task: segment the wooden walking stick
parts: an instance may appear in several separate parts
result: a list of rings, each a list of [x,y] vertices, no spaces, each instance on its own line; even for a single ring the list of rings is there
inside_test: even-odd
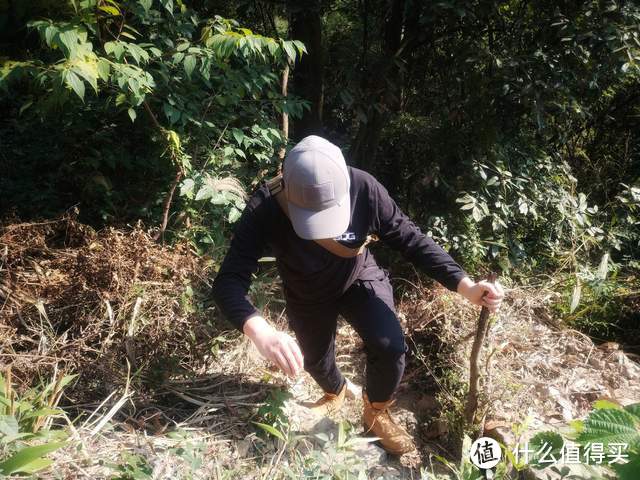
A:
[[[479,367],[479,357],[480,351],[488,330],[489,322],[489,316],[490,312],[488,308],[483,306],[478,320],[476,333],[472,347],[470,361],[470,366],[469,391],[465,411],[465,418],[468,424],[473,424],[478,407],[479,385],[480,374]],[[495,272],[491,272],[487,280],[491,283],[495,283],[497,276]]]

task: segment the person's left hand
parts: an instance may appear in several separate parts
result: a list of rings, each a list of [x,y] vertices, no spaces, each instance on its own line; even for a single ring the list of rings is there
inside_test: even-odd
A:
[[[500,284],[497,281],[493,284],[487,281],[474,282],[466,276],[458,285],[457,291],[475,305],[486,307],[493,312],[498,310],[504,297],[504,291]]]

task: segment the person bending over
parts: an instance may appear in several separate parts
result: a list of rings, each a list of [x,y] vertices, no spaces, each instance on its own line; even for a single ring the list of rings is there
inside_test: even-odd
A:
[[[231,244],[213,284],[213,297],[223,315],[237,328],[249,337],[263,356],[277,365],[289,376],[297,376],[303,367],[326,393],[311,408],[323,414],[340,409],[347,392],[346,381],[337,366],[335,355],[335,338],[338,314],[342,316],[363,340],[366,352],[366,379],[363,391],[364,412],[363,421],[368,433],[380,438],[381,445],[391,454],[402,454],[415,449],[411,436],[390,416],[389,408],[404,371],[407,347],[395,309],[392,289],[387,272],[379,266],[367,247],[376,238],[400,252],[418,268],[450,290],[459,293],[473,303],[496,311],[504,296],[501,286],[471,280],[451,256],[420,230],[398,207],[385,188],[369,173],[347,165],[339,147],[318,136],[308,136],[294,146],[284,160],[281,176],[262,184],[250,198],[235,228]],[[288,323],[297,340],[270,325],[252,304],[247,295],[251,280],[267,247],[272,250],[283,285]]]

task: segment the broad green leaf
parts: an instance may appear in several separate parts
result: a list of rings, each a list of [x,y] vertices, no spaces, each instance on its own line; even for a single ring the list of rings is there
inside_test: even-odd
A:
[[[307,51],[306,47],[303,42],[302,42],[298,40],[293,40],[292,42],[294,45],[298,50],[300,54],[305,53],[307,53]]]
[[[98,67],[97,62],[77,61],[74,66],[73,71],[80,76],[86,80],[92,87],[97,94],[98,89],[97,85],[98,71]]]
[[[132,122],[134,122],[137,116],[136,112],[133,108],[129,108],[128,110],[128,114]]]
[[[108,61],[101,58],[101,59],[98,60],[97,66],[97,70],[99,78],[106,82],[109,78],[110,69],[110,65]]]
[[[242,143],[245,137],[245,136],[241,129],[235,128],[232,129],[232,134],[238,145],[242,145]]]
[[[68,29],[59,33],[58,37],[60,41],[66,50],[66,57],[71,58],[75,56],[77,50],[78,40],[78,36],[76,30]]]
[[[65,72],[64,79],[66,84],[73,89],[73,90],[83,101],[85,90],[84,83],[77,74],[70,70]]]
[[[147,14],[152,5],[152,0],[139,0],[139,2],[144,9]]]
[[[195,200],[198,201],[210,198],[213,196],[213,192],[210,186],[206,185],[205,185],[200,188],[195,197]]]
[[[20,472],[25,472],[24,468],[29,469],[29,464],[39,459],[45,455],[54,451],[66,445],[66,442],[52,442],[41,445],[23,448],[12,456],[0,463],[0,473],[7,475]]]
[[[282,45],[288,57],[291,62],[294,62],[296,58],[296,51],[292,43],[287,41],[283,41]]]
[[[108,54],[113,54],[116,59],[120,62],[124,55],[125,49],[123,43],[118,41],[112,42],[106,42],[104,45],[105,52]]]
[[[196,66],[196,61],[197,63],[196,57],[192,55],[187,55],[185,58],[183,63],[185,72],[186,73],[188,78],[191,78],[191,76]]]
[[[186,178],[182,183],[180,187],[180,195],[183,196],[187,196],[191,194],[192,194],[195,184],[194,180],[190,178]]]
[[[584,422],[584,429],[577,438],[577,441],[582,444],[591,443],[602,443],[606,445],[610,443],[624,443],[628,444],[630,449],[640,445],[640,432],[636,425],[636,417],[629,411],[622,409],[601,409],[592,411]]]

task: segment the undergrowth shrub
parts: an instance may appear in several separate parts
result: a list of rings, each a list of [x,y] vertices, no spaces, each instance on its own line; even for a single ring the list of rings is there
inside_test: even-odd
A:
[[[7,369],[7,376],[0,374],[0,475],[31,474],[47,468],[53,461],[46,455],[66,445],[64,440],[67,436],[65,431],[51,428],[52,420],[63,413],[57,406],[64,388],[74,379],[74,375],[59,375],[46,384],[40,384],[20,394],[14,388],[11,369]]]

